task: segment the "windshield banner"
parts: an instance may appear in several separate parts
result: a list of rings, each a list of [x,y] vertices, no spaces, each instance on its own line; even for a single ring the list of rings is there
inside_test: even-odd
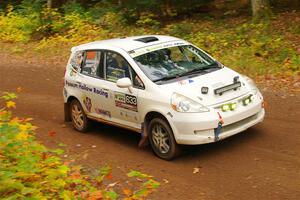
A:
[[[168,42],[160,44],[158,44],[141,48],[127,52],[129,53],[132,58],[133,56],[133,58],[144,54],[147,53],[162,49],[170,47],[185,45],[189,44],[188,43],[181,41],[175,41],[171,42]]]

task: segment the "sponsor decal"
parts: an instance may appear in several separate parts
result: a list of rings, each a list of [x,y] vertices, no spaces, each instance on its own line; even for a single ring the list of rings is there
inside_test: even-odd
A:
[[[92,89],[92,87],[88,87],[87,85],[79,83],[74,83],[67,81],[66,80],[66,85],[70,87],[77,88],[78,88],[85,91],[92,92],[101,96],[105,96],[103,97],[107,98],[109,97],[109,93],[103,89],[101,87],[100,89],[98,88],[93,87]]]
[[[96,51],[88,51],[86,55],[86,59],[87,59],[91,60],[92,58],[92,60],[96,58]]]
[[[78,86],[79,84],[79,89],[80,89],[91,92],[93,91],[93,89],[84,84],[79,83]]]
[[[187,82],[184,80],[180,81],[177,83],[180,85],[185,85]]]
[[[188,80],[182,80],[177,83],[180,85],[184,85],[188,83],[190,84],[194,82],[194,80],[190,79]]]
[[[188,43],[180,42],[169,42],[169,43],[153,45],[153,46],[141,48],[137,50],[128,52],[132,57],[136,57],[143,54],[154,51],[170,47],[179,46],[187,44]]]
[[[78,84],[77,83],[73,83],[66,80],[66,82],[65,82],[67,86],[71,87],[78,88]]]
[[[95,108],[95,112],[100,115],[102,115],[102,116],[111,118],[111,112],[109,111],[98,108]]]
[[[129,120],[136,121],[138,120],[137,115],[136,113],[128,112],[124,111],[120,111],[120,115],[125,118]]]
[[[109,96],[107,91],[103,90],[104,89],[93,88],[93,92],[101,96],[105,96],[107,99],[108,97]]]
[[[137,97],[135,96],[122,93],[116,92],[115,95],[115,105],[118,107],[130,110],[137,112],[138,111],[137,108]]]
[[[83,102],[85,106],[89,113],[90,111],[91,113],[92,103],[92,102],[90,98],[85,96],[83,98]]]

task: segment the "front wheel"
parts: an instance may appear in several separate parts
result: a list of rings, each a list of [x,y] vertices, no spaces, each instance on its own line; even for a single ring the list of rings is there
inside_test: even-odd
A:
[[[152,148],[155,154],[159,157],[165,160],[171,160],[176,157],[179,153],[179,147],[174,138],[173,133],[169,125],[164,119],[158,118],[153,118],[149,124],[148,128],[149,140]]]
[[[75,130],[82,132],[86,132],[88,128],[89,122],[89,120],[86,115],[79,101],[77,100],[73,100],[70,105],[70,113],[72,121],[72,124]]]

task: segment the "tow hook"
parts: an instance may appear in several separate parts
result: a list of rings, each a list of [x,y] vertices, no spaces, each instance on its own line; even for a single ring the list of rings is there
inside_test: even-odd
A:
[[[214,129],[214,133],[215,139],[214,140],[215,142],[219,140],[219,136],[221,132],[222,128],[222,123],[219,122],[217,128]]]
[[[224,122],[223,118],[219,112],[217,112],[219,119],[218,125],[217,128],[214,129],[214,134],[215,138],[214,140],[215,142],[219,140],[219,135],[221,134],[222,126],[224,123]]]

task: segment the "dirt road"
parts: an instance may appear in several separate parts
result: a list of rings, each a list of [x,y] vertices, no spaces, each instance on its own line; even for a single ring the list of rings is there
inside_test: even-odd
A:
[[[60,64],[46,64],[42,61],[28,62],[3,56],[0,62],[0,92],[7,91],[13,91],[20,86],[24,89],[18,98],[16,114],[23,117],[33,117],[36,125],[40,127],[37,132],[39,140],[51,147],[55,147],[61,142],[66,144],[67,153],[68,157],[77,156],[79,162],[89,167],[96,168],[107,163],[112,166],[114,175],[119,179],[132,168],[152,175],[163,184],[157,192],[152,195],[149,199],[214,199],[218,200],[227,199],[279,199],[299,199],[300,193],[300,95],[281,97],[282,93],[276,92],[268,89],[263,93],[269,104],[265,121],[258,125],[233,137],[220,142],[208,145],[196,146],[187,148],[182,156],[171,162],[161,160],[154,156],[149,147],[142,149],[138,148],[139,135],[129,131],[96,123],[88,134],[81,134],[73,130],[70,124],[64,125],[63,116],[63,104],[62,93],[64,66]],[[52,130],[57,132],[56,137],[49,137],[48,132]],[[193,173],[193,168],[199,168],[199,173]]]

